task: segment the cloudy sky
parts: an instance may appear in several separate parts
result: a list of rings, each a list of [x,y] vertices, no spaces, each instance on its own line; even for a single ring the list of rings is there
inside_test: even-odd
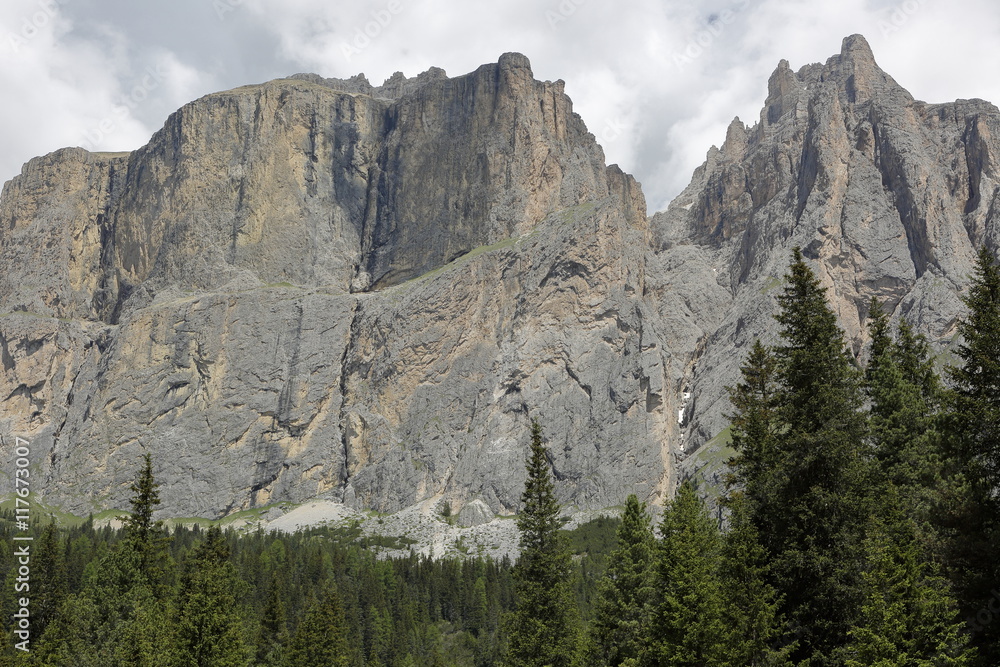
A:
[[[1000,5],[994,0],[636,0],[615,3],[605,0],[387,0],[363,1],[296,0],[3,0],[0,6],[0,87],[7,101],[0,106],[0,182],[13,177],[26,160],[64,146],[82,146],[95,150],[131,150],[143,145],[177,107],[207,93],[306,71],[341,78],[362,72],[376,85],[399,69],[409,77],[436,65],[453,76],[466,73],[510,50],[528,55],[537,79],[563,79],[574,106],[603,145],[608,158],[641,179],[651,212],[663,208],[685,185],[711,145],[721,143],[734,115],[751,124],[759,117],[768,77],[781,58],[789,60],[793,68],[838,54],[843,36],[862,32],[870,41],[879,64],[919,99],[935,102],[974,97],[1000,102]]]

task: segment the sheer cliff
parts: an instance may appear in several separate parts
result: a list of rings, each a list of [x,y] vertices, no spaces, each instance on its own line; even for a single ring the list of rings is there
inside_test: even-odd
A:
[[[450,78],[436,68],[410,80],[398,74],[376,88],[361,76],[341,81],[307,74],[207,96],[176,111],[146,146],[125,155],[66,149],[31,161],[4,188],[0,206],[0,400],[0,431],[33,441],[36,487],[45,501],[78,513],[123,504],[141,451],[152,452],[168,514],[213,517],[275,502],[324,497],[358,508],[394,511],[425,500],[447,499],[455,510],[477,501],[506,514],[519,504],[530,419],[544,421],[561,502],[579,509],[619,505],[629,492],[656,503],[667,497],[680,470],[716,477],[725,439],[725,385],[737,381],[739,361],[756,337],[773,341],[775,301],[792,246],[801,246],[823,278],[858,355],[864,355],[863,319],[871,295],[946,347],[961,309],[960,295],[979,242],[997,248],[999,112],[979,99],[932,105],[915,100],[878,66],[864,38],[854,35],[832,59],[794,71],[783,61],[771,77],[762,116],[752,127],[734,119],[722,148],[712,148],[687,189],[664,211],[647,218],[640,186],[605,158],[563,91],[563,83],[535,81],[526,57],[510,53],[468,75]]]
[[[276,501],[301,501],[318,495],[388,512],[440,495],[457,507],[476,498],[506,513],[519,502],[525,429],[533,416],[547,424],[563,501],[580,506],[613,506],[628,491],[660,496],[669,485],[669,444],[677,428],[668,415],[664,354],[642,300],[649,229],[640,187],[616,167],[610,167],[558,83],[535,81],[526,57],[508,54],[468,75],[450,79],[439,70],[374,88],[361,78],[339,81],[304,75],[208,96],[179,109],[146,146],[130,154],[110,155],[67,149],[32,161],[4,189],[0,213],[0,339],[3,351],[3,431],[31,438],[37,458],[36,488],[47,501],[77,512],[122,503],[140,451],[154,454],[166,511],[176,514],[214,517]]]

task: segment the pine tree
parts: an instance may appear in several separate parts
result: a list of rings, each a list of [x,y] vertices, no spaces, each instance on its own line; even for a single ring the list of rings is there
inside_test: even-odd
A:
[[[640,503],[635,495],[629,495],[622,516],[622,522],[617,531],[618,547],[609,557],[605,578],[600,582],[593,632],[599,660],[614,667],[635,663],[640,657],[647,634],[646,627],[652,615],[655,588],[656,560],[656,545],[645,503]]]
[[[345,618],[339,595],[334,587],[328,586],[320,598],[311,600],[291,642],[288,652],[288,664],[298,667],[347,667],[351,662],[351,656],[349,651]]]
[[[731,469],[728,486],[740,488],[753,516],[764,517],[770,514],[767,504],[773,499],[771,493],[775,483],[769,477],[781,471],[777,438],[783,432],[778,407],[777,363],[774,355],[757,340],[742,368],[742,382],[735,387],[727,387],[730,400],[735,410],[729,417],[731,421],[731,446],[738,452],[728,463]]]
[[[42,533],[34,560],[31,603],[33,607],[32,624],[32,632],[37,637],[42,637],[46,627],[55,619],[68,593],[66,570],[63,551],[54,521],[51,521]]]
[[[578,612],[574,603],[571,576],[571,558],[560,530],[559,505],[556,501],[540,424],[532,421],[530,450],[526,461],[527,477],[522,498],[523,508],[517,519],[521,552],[514,569],[516,609],[506,620],[507,645],[506,663],[512,667],[561,667],[576,664],[580,639]]]
[[[245,587],[230,560],[230,552],[219,528],[214,526],[207,533],[205,541],[193,548],[188,555],[181,579],[177,605],[177,631],[181,657],[184,664],[225,667],[237,667],[249,664],[250,652],[240,607],[240,597]]]
[[[931,665],[938,667],[962,667],[973,664],[967,636],[947,580],[936,573],[936,566],[926,558],[914,525],[905,515],[903,505],[891,486],[886,498],[885,519],[873,515],[865,543],[866,565],[864,572],[865,594],[861,617],[849,633],[852,641],[843,653],[847,667]]]
[[[730,527],[723,539],[721,577],[725,600],[725,623],[731,633],[724,649],[725,663],[734,667],[778,667],[792,664],[789,656],[795,645],[786,636],[786,625],[780,611],[782,601],[770,581],[771,569],[767,554],[760,542],[758,533],[750,519],[745,498],[738,494],[729,499]]]
[[[860,543],[865,518],[869,513],[870,469],[862,450],[867,425],[862,411],[861,379],[834,316],[825,299],[825,291],[796,247],[777,316],[784,344],[775,348],[779,389],[776,399],[783,431],[776,439],[777,467],[770,475],[766,514],[753,507],[752,519],[775,562],[775,581],[791,622],[803,629],[794,659],[811,659],[814,665],[832,664],[832,657],[860,613],[862,583],[858,565],[861,560]]]
[[[653,622],[649,627],[648,654],[642,658],[643,664],[701,667],[711,667],[725,664],[725,646],[728,640],[728,633],[724,620],[724,596],[720,578],[721,542],[717,524],[710,516],[690,481],[686,481],[679,487],[675,499],[666,507],[662,516],[658,566],[658,603]]]
[[[1000,569],[995,555],[1000,551],[1000,527],[997,491],[1000,486],[1000,269],[991,252],[984,246],[980,249],[971,286],[964,300],[969,312],[958,324],[962,342],[956,351],[963,364],[947,369],[951,385],[947,419],[949,439],[948,464],[951,470],[948,480],[948,495],[942,511],[942,528],[948,536],[949,550],[947,560],[949,574],[959,591],[964,613],[973,620],[985,609],[993,608],[992,592],[1000,589]],[[995,621],[976,628],[975,640],[985,664],[997,664],[1000,659],[1000,624]]]

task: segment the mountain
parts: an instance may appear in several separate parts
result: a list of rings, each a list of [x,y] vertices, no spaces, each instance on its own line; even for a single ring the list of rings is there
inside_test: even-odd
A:
[[[649,264],[666,268],[661,283],[675,284],[681,274],[686,284],[684,314],[704,334],[690,382],[691,418],[684,431],[691,450],[717,436],[716,442],[685,463],[690,471],[718,461],[729,407],[723,386],[739,381],[737,364],[756,339],[778,343],[773,318],[792,247],[800,246],[828,290],[827,295],[858,357],[864,357],[865,324],[870,298],[875,295],[894,319],[904,318],[936,343],[940,362],[948,361],[962,307],[960,295],[967,284],[979,244],[998,249],[1000,114],[995,106],[982,100],[962,100],[946,104],[929,104],[916,100],[877,65],[867,42],[859,34],[845,39],[841,53],[822,64],[806,65],[794,73],[783,60],[769,79],[767,100],[753,128],[734,119],[721,149],[712,148],[687,189],[651,221],[655,249]],[[698,285],[709,285],[722,301],[698,299]]]
[[[216,518],[278,502],[321,498],[383,512],[442,501],[508,515],[518,508],[530,420],[538,417],[548,435],[559,500],[578,511],[619,505],[629,492],[656,503],[670,496],[678,473],[715,478],[725,451],[725,390],[738,376],[739,361],[757,336],[773,341],[775,301],[792,246],[801,246],[822,276],[857,353],[864,354],[863,317],[872,294],[945,346],[953,335],[976,244],[996,246],[998,110],[982,100],[931,105],[916,101],[877,66],[865,39],[854,35],[830,61],[793,70],[783,61],[772,76],[761,120],[749,128],[737,119],[670,208],[648,218],[639,183],[605,159],[558,82],[536,82],[526,57],[514,53],[455,79],[436,68],[409,80],[398,74],[376,88],[361,76],[342,81],[306,74],[207,96],[178,110],[144,147],[125,155],[66,149],[29,161],[0,197],[1,431],[30,439],[35,469],[32,488],[46,502],[76,513],[123,506],[141,452],[152,453],[166,515]]]

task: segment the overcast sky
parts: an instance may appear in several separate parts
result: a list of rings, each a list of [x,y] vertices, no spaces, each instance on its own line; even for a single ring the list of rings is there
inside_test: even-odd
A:
[[[101,150],[132,150],[144,144],[173,110],[203,94],[300,72],[315,72],[328,77],[347,77],[362,71],[376,85],[398,70],[411,77],[435,65],[455,77],[512,50],[528,55],[537,79],[563,79],[575,108],[604,147],[609,163],[615,162],[642,181],[651,213],[662,208],[683,188],[711,145],[720,144],[734,115],[751,124],[758,119],[769,76],[780,59],[788,59],[794,69],[839,53],[842,37],[858,32],[868,37],[880,65],[916,97],[934,103],[975,96],[1000,103],[1000,4],[993,0],[637,0],[615,3],[602,0],[388,0],[341,2],[311,0],[3,0],[0,4],[0,87],[7,101],[0,106],[0,182],[14,176],[27,159],[69,145]]]

